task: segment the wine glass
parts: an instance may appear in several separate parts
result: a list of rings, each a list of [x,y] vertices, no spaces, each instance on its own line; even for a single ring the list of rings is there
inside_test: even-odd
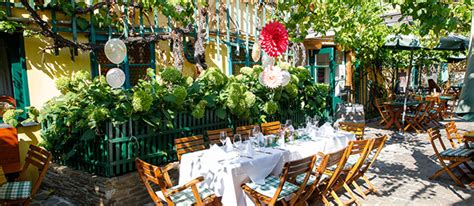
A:
[[[260,128],[258,125],[254,126],[252,133],[254,137],[255,135],[255,137],[260,134],[261,130],[260,132]]]
[[[320,117],[316,115],[315,115],[313,119],[313,123],[315,127],[318,127],[319,125]]]
[[[242,150],[242,146],[243,146],[241,134],[234,134],[234,143],[235,147],[239,150]]]
[[[220,139],[219,139],[223,146],[225,146],[226,140],[226,132],[225,131],[221,131],[220,134]]]

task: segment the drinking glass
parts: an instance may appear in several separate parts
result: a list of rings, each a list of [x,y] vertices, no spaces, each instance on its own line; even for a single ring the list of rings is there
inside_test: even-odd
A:
[[[260,134],[261,130],[260,132],[260,128],[257,124],[256,126],[254,126],[252,133],[255,138],[258,134]]]
[[[226,140],[226,132],[225,131],[221,131],[220,134],[220,140],[223,146],[225,146]]]
[[[238,147],[236,148],[242,149],[240,148],[242,144],[242,139],[241,134],[235,134],[234,137],[234,144]]]

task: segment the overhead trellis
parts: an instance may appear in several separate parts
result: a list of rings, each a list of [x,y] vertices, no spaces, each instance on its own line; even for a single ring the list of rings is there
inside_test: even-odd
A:
[[[185,52],[184,37],[193,37],[193,58],[199,71],[208,68],[205,59],[206,43],[214,42],[216,47],[217,60],[221,60],[222,46],[226,47],[228,60],[229,70],[232,71],[232,65],[237,63],[249,66],[259,61],[251,61],[251,48],[258,39],[258,34],[260,29],[274,11],[275,2],[271,1],[241,1],[223,0],[217,1],[213,0],[203,1],[192,0],[172,1],[150,0],[126,0],[122,1],[112,0],[99,1],[91,0],[80,2],[72,0],[49,0],[44,1],[22,0],[18,2],[4,1],[0,0],[0,6],[4,6],[10,19],[18,20],[17,16],[12,18],[11,8],[18,7],[23,8],[29,13],[31,18],[22,22],[33,23],[37,27],[30,27],[43,36],[51,38],[52,43],[43,49],[43,51],[52,50],[57,54],[60,49],[69,48],[73,59],[78,50],[87,51],[94,51],[103,48],[103,42],[96,41],[96,35],[105,35],[119,37],[128,45],[169,41],[172,49],[174,66],[182,67],[184,63],[183,50]],[[78,33],[90,34],[88,42],[78,41]],[[243,61],[233,61],[231,57],[242,54],[241,49],[245,51]],[[51,18],[43,19],[39,12],[44,15],[44,11],[49,11]],[[63,36],[64,32],[72,34],[72,39]],[[60,19],[63,15],[68,18]]]

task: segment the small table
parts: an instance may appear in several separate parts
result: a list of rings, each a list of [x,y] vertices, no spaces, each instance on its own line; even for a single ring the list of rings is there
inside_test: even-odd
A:
[[[463,134],[463,138],[465,146],[465,148],[470,148],[469,146],[469,142],[474,142],[474,130],[467,132]],[[472,148],[470,149],[474,149],[474,148]]]
[[[387,101],[389,102],[384,102],[383,104],[388,112],[388,113],[390,117],[390,121],[386,123],[385,129],[389,129],[391,127],[395,124],[398,130],[402,129],[401,128],[401,125],[399,119],[403,110],[404,104],[405,106],[404,102],[394,101]],[[421,102],[418,101],[407,101],[406,104],[407,107],[411,107],[416,106]]]

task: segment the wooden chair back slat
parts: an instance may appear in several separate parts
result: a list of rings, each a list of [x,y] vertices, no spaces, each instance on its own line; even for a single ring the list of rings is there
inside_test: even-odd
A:
[[[30,197],[33,197],[36,193],[39,188],[41,183],[46,175],[47,170],[49,166],[50,162],[52,158],[52,154],[46,150],[38,146],[32,145],[30,145],[27,154],[25,161],[25,163],[20,174],[20,178],[25,178],[26,176],[27,171],[30,165],[35,167],[38,169],[39,173],[38,178],[34,181],[30,195]]]
[[[277,191],[272,199],[273,204],[268,205],[272,205],[276,202],[285,182],[287,181],[295,183],[295,178],[299,175],[306,173],[305,179],[301,185],[298,186],[300,187],[298,190],[290,201],[289,205],[293,205],[299,200],[303,197],[302,193],[306,187],[306,184],[309,179],[312,170],[316,161],[316,154],[308,157],[301,159],[285,163],[282,174],[280,176],[280,184]]]
[[[336,184],[347,161],[348,154],[351,150],[350,145],[344,149],[331,153],[327,154],[319,153],[319,154],[322,158],[321,165],[318,169],[318,173],[321,174],[325,174],[327,168],[337,165],[335,170],[330,172],[328,175],[330,175],[329,179],[321,190],[320,193],[322,195],[327,195],[331,190],[335,184]]]
[[[206,149],[204,138],[202,135],[196,135],[198,136],[194,136],[178,138],[174,140],[177,154],[178,158],[178,160],[181,160],[181,156],[184,154],[188,153],[202,150]]]
[[[373,164],[377,158],[385,144],[386,141],[388,137],[389,136],[385,135],[383,136],[377,137],[373,139],[372,148],[371,146],[370,151],[368,151],[367,157],[365,163],[361,168],[359,174],[356,176],[357,178],[364,175]]]
[[[358,140],[362,140],[364,136],[365,126],[365,124],[363,123],[344,122],[339,122],[339,127],[340,129],[345,131],[350,132],[356,135],[356,137]]]
[[[356,180],[360,174],[357,174],[361,172],[360,170],[364,165],[367,159],[369,154],[373,147],[374,139],[369,139],[367,140],[352,141],[348,144],[353,145],[348,147],[351,148],[350,152],[346,153],[350,156],[346,157],[348,158],[348,160],[351,155],[358,155],[359,157],[356,163],[351,167],[350,171],[346,174],[345,179],[346,184],[348,184],[352,183],[352,181]]]
[[[207,133],[208,140],[210,145],[215,144],[221,145],[220,138],[220,132],[222,131],[226,132],[227,136],[231,138],[232,141],[233,137],[233,130],[230,128],[224,128],[226,129],[208,130]]]
[[[445,128],[447,135],[448,140],[453,148],[456,148],[462,145],[463,141],[461,136],[458,132],[456,125],[454,121],[450,122],[445,125]]]
[[[440,131],[438,129],[434,129],[430,128],[428,131],[430,141],[432,145],[433,149],[434,149],[436,154],[439,155],[439,151],[440,152],[437,146],[436,147],[436,142],[439,142],[443,151],[446,150],[446,147],[441,137]]]
[[[277,134],[281,129],[281,123],[278,121],[273,121],[275,122],[271,122],[263,123],[261,125],[262,133],[265,135],[273,134]]]
[[[253,128],[257,125],[248,125],[244,126],[240,126],[236,128],[236,132],[234,133],[239,134],[240,134],[243,139],[248,140],[251,135],[252,137],[253,133]]]
[[[165,180],[162,173],[160,168],[157,166],[148,163],[138,158],[135,161],[137,171],[142,182],[145,186],[147,190],[148,193],[154,202],[154,203],[158,205],[162,205],[160,198],[157,195],[154,190],[151,186],[149,182],[151,182],[159,186],[161,190],[163,193],[163,195],[167,202],[172,202],[167,192],[167,188],[171,187],[172,186],[167,184]]]

